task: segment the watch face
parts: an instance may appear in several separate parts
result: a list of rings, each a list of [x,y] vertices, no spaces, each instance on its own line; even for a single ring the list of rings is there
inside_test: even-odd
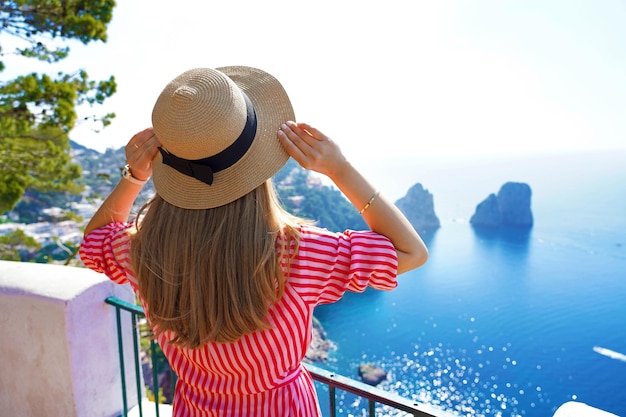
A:
[[[122,177],[127,179],[131,177],[132,176],[130,172],[130,167],[127,165],[125,165],[122,169]]]

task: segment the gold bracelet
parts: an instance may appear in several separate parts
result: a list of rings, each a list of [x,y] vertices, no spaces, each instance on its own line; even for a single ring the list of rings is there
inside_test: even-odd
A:
[[[371,205],[378,196],[379,195],[379,191],[376,191],[370,199],[365,205],[359,212],[359,214],[363,214]]]

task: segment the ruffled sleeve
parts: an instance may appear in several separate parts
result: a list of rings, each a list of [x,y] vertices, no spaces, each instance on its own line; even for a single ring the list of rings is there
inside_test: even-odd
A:
[[[371,231],[348,231],[337,233],[305,225],[301,229],[301,239],[296,253],[283,256],[283,267],[288,277],[288,285],[292,285],[306,302],[317,304],[331,303],[340,299],[346,291],[363,292],[368,286],[380,290],[390,290],[397,287],[397,253],[391,241],[386,237]]]
[[[134,285],[136,281],[132,273],[130,258],[130,244],[129,229],[133,223],[125,223],[115,222],[96,229],[85,235],[79,251],[79,256],[85,266],[99,273],[103,273],[113,281],[119,284],[124,284],[129,282]]]

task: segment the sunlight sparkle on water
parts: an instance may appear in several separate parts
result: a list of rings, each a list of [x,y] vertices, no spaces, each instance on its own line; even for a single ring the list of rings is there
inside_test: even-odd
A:
[[[520,399],[532,395],[536,398],[526,398],[524,402],[529,410],[549,400],[544,397],[540,385],[532,386],[531,394],[527,390],[515,383],[500,380],[497,374],[488,373],[496,367],[516,366],[517,362],[509,357],[498,358],[495,353],[507,351],[507,347],[481,346],[481,360],[475,364],[462,352],[457,352],[440,344],[422,347],[415,345],[415,351],[410,354],[398,355],[391,351],[389,357],[373,358],[366,355],[360,359],[366,359],[388,371],[388,379],[378,386],[387,391],[442,409],[455,416],[505,416],[509,417],[526,416],[528,412],[520,405]],[[358,416],[362,415],[364,404],[357,400],[347,399],[341,402],[342,408],[351,415]],[[406,413],[378,405],[377,410],[386,416],[406,416]]]

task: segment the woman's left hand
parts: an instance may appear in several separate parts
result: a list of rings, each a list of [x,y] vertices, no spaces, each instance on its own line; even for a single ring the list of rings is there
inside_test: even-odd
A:
[[[133,136],[125,147],[126,161],[130,168],[131,173],[133,177],[141,181],[146,180],[152,175],[152,161],[158,151],[158,147],[161,145],[152,128],[147,128]]]

